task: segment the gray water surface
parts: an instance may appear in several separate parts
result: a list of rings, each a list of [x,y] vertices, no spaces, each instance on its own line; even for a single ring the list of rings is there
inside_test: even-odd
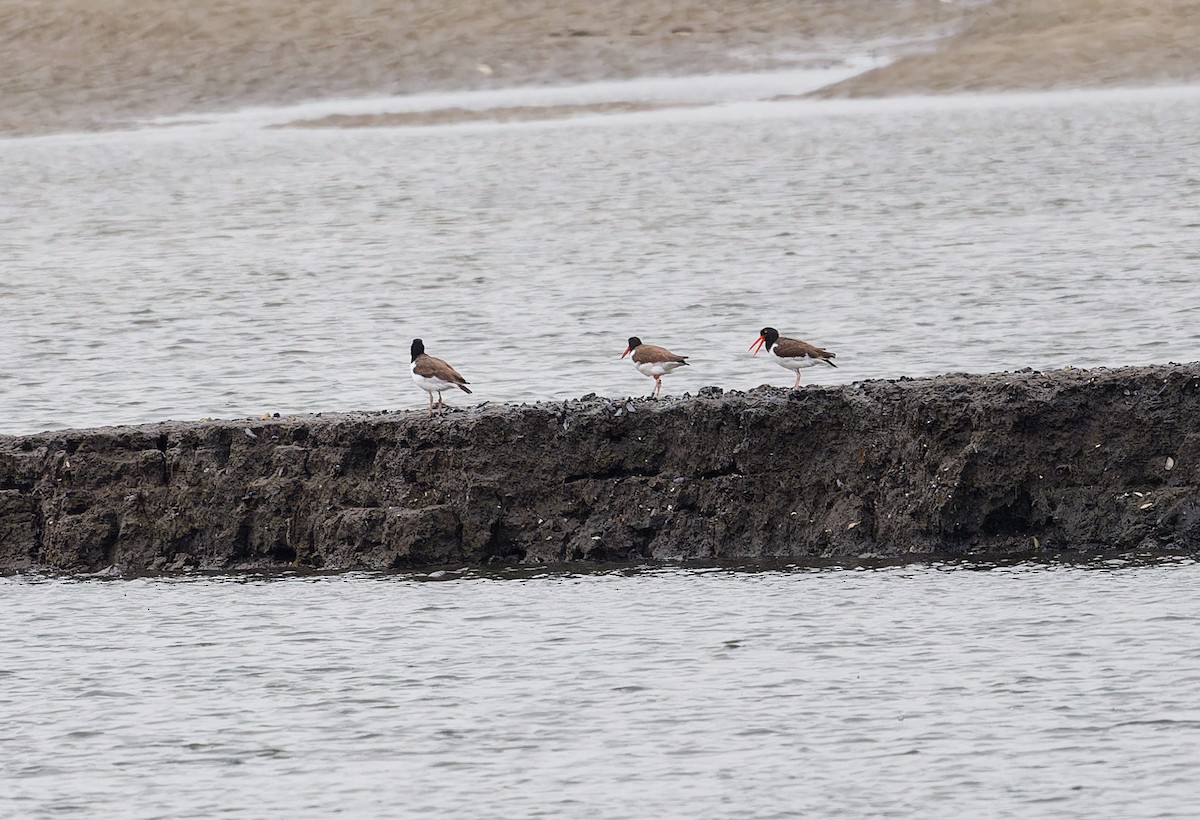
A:
[[[690,356],[692,365],[665,379],[665,393],[791,383],[791,373],[745,351],[764,324],[836,351],[839,368],[806,371],[813,384],[949,372],[1158,363],[1200,359],[1195,312],[1200,241],[1200,89],[965,99],[751,104],[540,124],[341,130],[272,130],[241,124],[0,141],[0,311],[0,432],[162,420],[424,406],[425,396],[408,380],[408,345],[415,335],[462,371],[476,391],[449,401],[519,401],[649,393],[652,383],[618,358],[630,334]]]
[[[1200,742],[1200,565],[1190,562],[1145,565],[962,567],[741,571],[666,568],[587,574],[392,576],[143,579],[112,581],[0,578],[0,817],[277,817],[738,817],[1088,818],[1195,817]]]
[[[790,384],[791,374],[745,351],[765,323],[836,351],[840,368],[806,372],[814,384],[950,372],[1198,360],[1196,269],[1200,254],[1200,90],[959,99],[747,104],[543,124],[352,130],[268,130],[246,121],[133,132],[0,141],[0,433],[202,417],[424,406],[406,371],[411,337],[458,365],[477,392],[454,403],[649,393],[651,383],[618,357],[631,333],[693,357],[664,392]],[[586,574],[172,578],[117,581],[0,577],[0,817],[390,817],[1195,817],[1200,746],[1200,567],[1192,562],[1162,564],[736,571],[675,568]]]

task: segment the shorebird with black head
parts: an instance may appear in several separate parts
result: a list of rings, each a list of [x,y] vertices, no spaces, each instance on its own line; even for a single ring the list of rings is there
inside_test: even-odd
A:
[[[411,347],[411,365],[412,379],[417,386],[429,393],[429,416],[433,417],[433,393],[438,393],[438,414],[443,415],[442,391],[455,387],[470,395],[472,391],[466,385],[470,383],[444,360],[426,354],[422,339],[418,338],[413,340]]]
[[[796,375],[793,389],[799,389],[802,369],[821,363],[833,367],[837,367],[831,360],[837,355],[800,340],[781,336],[775,328],[765,326],[749,349],[754,351],[753,356],[764,346],[780,366],[794,371]]]
[[[657,397],[661,390],[661,377],[683,366],[688,366],[687,357],[674,354],[663,347],[644,344],[637,336],[628,338],[627,348],[620,358],[632,353],[631,359],[636,369],[644,375],[653,378],[656,384],[650,396]]]

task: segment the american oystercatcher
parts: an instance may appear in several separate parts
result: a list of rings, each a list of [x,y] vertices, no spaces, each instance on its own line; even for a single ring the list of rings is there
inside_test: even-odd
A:
[[[634,336],[628,339],[628,346],[620,358],[632,353],[631,359],[638,371],[655,380],[655,386],[652,392],[652,397],[657,397],[661,389],[661,377],[683,366],[688,366],[687,357],[674,354],[660,346],[643,344],[639,337]]]
[[[763,344],[781,366],[794,371],[797,376],[792,389],[799,389],[802,369],[822,363],[832,367],[837,367],[831,360],[836,354],[814,346],[806,342],[781,336],[777,330],[771,327],[765,327],[760,332],[759,338],[748,348],[757,355]]]
[[[414,383],[429,394],[429,415],[433,417],[433,393],[438,393],[438,414],[443,415],[442,391],[455,387],[469,394],[473,392],[465,385],[470,384],[453,367],[443,360],[426,354],[423,341],[418,338],[413,340],[411,347],[411,369]]]

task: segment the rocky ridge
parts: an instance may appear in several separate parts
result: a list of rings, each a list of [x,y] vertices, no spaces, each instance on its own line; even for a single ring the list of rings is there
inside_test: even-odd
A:
[[[705,387],[698,396],[660,400],[595,398],[530,405],[479,405],[432,419],[416,411],[157,424],[0,437],[0,571],[145,572],[191,569],[241,570],[283,567],[378,570],[440,566],[694,560],[1048,555],[1143,551],[1196,552],[1200,544],[1200,364],[1130,368],[942,376],[789,391],[762,387],[744,394]]]

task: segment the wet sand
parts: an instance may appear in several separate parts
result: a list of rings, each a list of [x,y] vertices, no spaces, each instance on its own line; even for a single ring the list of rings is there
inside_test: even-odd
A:
[[[479,0],[472,2],[337,0],[315,4],[267,0],[234,0],[205,8],[140,0],[0,0],[0,134],[34,134],[69,130],[121,128],[152,117],[332,98],[494,88],[653,76],[784,69],[829,64],[850,53],[872,53],[895,62],[819,92],[825,96],[876,96],[919,93],[1148,85],[1200,81],[1200,18],[1195,1],[1169,0],[1140,5],[1109,0],[983,0],[951,2],[936,0],[747,1],[720,5],[702,0],[624,0],[602,3],[574,0],[550,5],[530,0]],[[396,124],[390,117],[340,118],[336,125]],[[409,122],[454,121],[443,110]]]

